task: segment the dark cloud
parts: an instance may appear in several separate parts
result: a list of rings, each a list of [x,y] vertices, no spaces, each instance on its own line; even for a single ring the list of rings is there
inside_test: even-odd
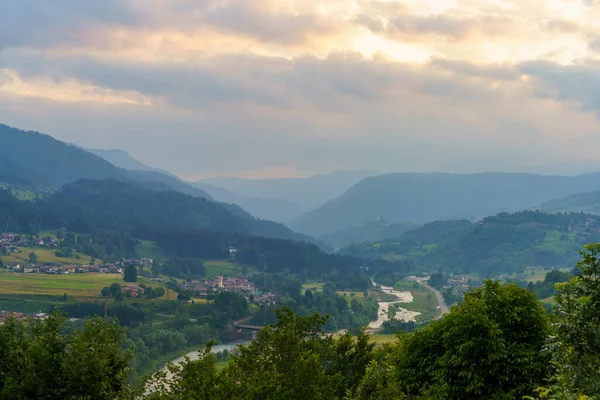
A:
[[[537,88],[536,93],[539,97],[552,98],[564,102],[568,102],[573,101],[579,104],[582,110],[595,112],[600,115],[600,65],[588,64],[567,66],[545,61],[531,61],[520,64],[520,69],[523,73],[534,77],[537,81]]]
[[[10,47],[22,47],[41,48],[64,45],[69,46],[106,48],[114,44],[107,36],[108,29],[117,27],[145,31],[156,29],[169,29],[188,34],[207,27],[219,31],[233,34],[253,37],[266,42],[285,44],[294,44],[303,43],[310,35],[327,33],[335,31],[336,27],[331,21],[324,21],[315,14],[274,13],[260,3],[236,0],[177,0],[144,2],[131,0],[104,0],[100,1],[66,0],[0,0],[0,49]]]
[[[597,38],[588,43],[588,49],[594,52],[600,53],[600,37]]]
[[[112,90],[138,92],[149,97],[160,97],[175,107],[194,108],[213,107],[218,104],[246,102],[272,108],[287,109],[313,107],[323,112],[354,113],[356,105],[362,103],[380,103],[397,100],[412,92],[425,94],[456,103],[487,98],[493,92],[478,80],[508,80],[516,78],[516,71],[510,67],[496,66],[478,66],[464,62],[436,59],[429,65],[420,66],[367,59],[357,53],[347,52],[332,53],[324,60],[310,55],[290,59],[260,56],[248,54],[226,55],[206,60],[202,63],[179,62],[153,63],[98,59],[81,55],[53,57],[27,53],[6,52],[0,59],[0,64],[18,71],[23,79],[51,78],[57,82],[73,79]],[[440,74],[440,69],[452,71],[454,75]]]
[[[133,7],[131,0],[113,0],[91,1],[69,0],[0,0],[0,49],[8,47],[42,47],[58,44],[67,44],[80,45],[90,42],[93,35],[94,28],[111,26],[130,25],[138,23],[138,16]]]

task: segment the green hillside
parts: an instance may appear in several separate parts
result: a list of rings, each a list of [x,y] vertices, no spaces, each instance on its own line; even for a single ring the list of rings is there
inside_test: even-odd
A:
[[[415,263],[420,269],[459,273],[476,273],[482,276],[493,277],[505,273],[521,271],[527,267],[544,267],[548,268],[572,266],[579,257],[578,251],[583,244],[600,241],[600,217],[582,214],[547,214],[529,211],[512,214],[505,213],[483,219],[480,223],[472,223],[465,220],[437,221],[407,232],[396,239],[352,245],[342,250],[340,254],[368,257],[409,260]]]
[[[552,200],[544,204],[544,207],[547,212],[581,212],[591,214],[600,214],[600,190],[574,194],[564,198]]]

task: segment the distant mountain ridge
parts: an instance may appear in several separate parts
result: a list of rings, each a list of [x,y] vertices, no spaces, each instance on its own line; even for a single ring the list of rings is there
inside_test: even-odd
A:
[[[135,171],[155,172],[164,174],[172,177],[176,177],[175,175],[167,171],[157,168],[151,167],[139,161],[124,150],[116,149],[85,149],[88,151],[104,159],[114,165],[120,168]]]
[[[229,177],[221,177],[202,180],[197,183],[224,188],[238,195],[250,198],[275,199],[284,200],[297,204],[300,209],[310,210],[320,206],[326,202],[340,196],[355,184],[367,177],[379,175],[379,172],[367,170],[357,171],[335,171],[331,173],[318,175],[306,178],[290,178],[248,179]]]
[[[440,173],[399,173],[367,178],[355,185],[339,198],[328,202],[322,206],[301,216],[288,224],[296,231],[317,237],[346,229],[363,225],[383,214],[390,222],[409,221],[421,223],[439,219],[455,219],[466,218],[475,219],[505,211],[511,212],[539,206],[550,199],[562,197],[578,192],[600,189],[600,173],[575,176],[550,176],[527,174],[499,173],[460,174]]]
[[[589,214],[600,214],[600,190],[596,190],[594,191],[573,194],[567,197],[559,199],[555,199],[547,202],[543,205],[546,212],[581,212]]]
[[[197,182],[191,185],[201,189],[206,192],[217,201],[225,203],[238,205],[251,214],[259,218],[270,220],[283,223],[286,223],[299,216],[304,212],[297,204],[291,201],[280,199],[273,199],[253,197],[245,197],[237,194],[227,189]]]

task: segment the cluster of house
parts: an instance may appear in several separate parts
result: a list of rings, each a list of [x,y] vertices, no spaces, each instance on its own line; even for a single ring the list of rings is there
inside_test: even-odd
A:
[[[461,275],[452,275],[448,278],[446,286],[454,289],[458,295],[462,295],[467,292],[471,290],[471,286],[470,286],[468,281],[465,276]]]
[[[122,267],[117,264],[87,265],[65,265],[53,262],[42,264],[23,264],[11,262],[6,264],[7,268],[16,272],[31,273],[56,274],[61,274],[66,275],[74,273],[88,273],[92,272],[111,273],[122,273]]]
[[[225,278],[221,275],[210,279],[203,279],[195,281],[187,282],[180,284],[181,289],[190,291],[199,297],[203,297],[225,291],[237,292],[243,294],[248,300],[252,300],[261,305],[269,305],[274,304],[277,299],[277,295],[267,292],[260,291],[253,283],[249,281],[247,277]]]
[[[0,324],[3,324],[8,318],[13,318],[20,321],[24,320],[28,318],[32,318],[41,320],[45,320],[47,318],[47,314],[43,313],[27,314],[19,312],[12,311],[0,310]]]
[[[132,263],[136,265],[152,265],[152,259],[141,258],[139,259],[129,259],[111,263],[107,263],[96,265],[65,265],[53,262],[49,262],[44,264],[25,264],[14,262],[10,262],[6,263],[7,268],[16,272],[33,273],[56,274],[88,273],[94,272],[101,273],[122,273],[125,266]]]
[[[19,247],[34,247],[34,246],[53,249],[58,248],[59,242],[54,238],[48,236],[35,239],[14,233],[0,233],[0,254],[11,254],[20,252]]]

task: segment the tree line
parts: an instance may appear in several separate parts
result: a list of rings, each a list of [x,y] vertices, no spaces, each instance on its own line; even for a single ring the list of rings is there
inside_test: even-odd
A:
[[[318,313],[299,317],[289,306],[278,309],[276,323],[260,332],[257,339],[232,354],[227,366],[219,370],[216,365],[217,357],[210,352],[212,343],[199,352],[199,360],[186,359],[179,365],[168,364],[168,372],[155,373],[146,386],[132,387],[126,379],[130,369],[131,350],[124,349],[125,333],[116,323],[94,319],[88,320],[81,329],[68,329],[66,318],[55,313],[46,321],[18,321],[10,319],[0,326],[0,398],[94,399],[268,399],[325,399],[355,400],[398,399],[593,399],[600,395],[600,244],[585,245],[578,268],[581,272],[568,282],[557,285],[556,308],[551,316],[547,315],[532,293],[514,284],[502,284],[487,279],[482,287],[467,294],[463,302],[442,319],[414,332],[399,334],[396,343],[377,349],[364,331],[337,336],[323,335],[328,317]]]

